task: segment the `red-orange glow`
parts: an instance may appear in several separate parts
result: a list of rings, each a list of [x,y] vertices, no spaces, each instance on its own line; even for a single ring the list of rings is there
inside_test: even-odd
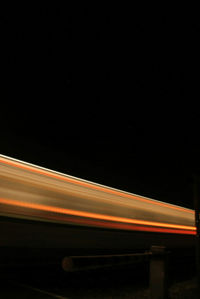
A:
[[[124,192],[108,188],[106,188],[102,186],[83,181],[62,175],[54,173],[55,172],[48,171],[34,167],[21,163],[5,159],[1,157],[0,158],[0,163],[6,164],[11,166],[16,167],[29,171],[53,178],[68,182],[73,184],[82,186],[88,188],[97,190],[112,194],[126,198],[129,198],[148,203],[176,210],[181,211],[192,214],[194,214],[194,212],[185,208],[176,206],[170,205],[169,204],[155,201],[142,197],[133,194],[129,194]]]
[[[108,215],[101,214],[88,212],[84,211],[73,210],[69,209],[46,205],[40,204],[35,203],[23,202],[17,200],[2,198],[0,198],[0,204],[3,204],[11,206],[20,207],[37,210],[60,214],[65,215],[70,215],[78,217],[97,219],[101,221],[117,222],[120,227],[124,224],[133,224],[145,226],[145,229],[136,229],[138,230],[155,231],[155,229],[157,229],[156,231],[160,230],[162,227],[162,231],[163,233],[163,228],[167,228],[168,232],[172,232],[174,230],[178,230],[191,231],[195,233],[196,229],[194,226],[189,226],[174,224],[158,222],[149,221],[133,219]],[[151,228],[147,229],[147,226],[151,226]],[[154,228],[156,227],[160,227],[158,228]]]
[[[82,225],[93,226],[94,226],[113,229],[128,230],[144,232],[149,232],[177,234],[196,235],[196,231],[185,230],[173,229],[169,229],[156,227],[133,225],[125,223],[109,222],[102,221],[95,219],[81,218],[77,218],[68,216],[64,216],[53,214],[55,215],[52,215],[48,216],[49,219],[71,223]]]

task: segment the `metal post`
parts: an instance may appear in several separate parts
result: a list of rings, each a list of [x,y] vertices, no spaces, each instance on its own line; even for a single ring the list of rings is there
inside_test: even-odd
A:
[[[199,216],[200,210],[199,194],[198,187],[198,179],[196,175],[194,177],[194,184],[193,188],[194,198],[195,218],[196,232],[196,266],[197,284],[197,290],[199,298],[200,298],[200,214]]]
[[[150,289],[151,299],[167,299],[168,297],[168,271],[167,266],[168,268],[167,261],[167,254],[165,250],[165,247],[161,246],[152,246],[151,249],[151,254],[152,254],[150,262]]]

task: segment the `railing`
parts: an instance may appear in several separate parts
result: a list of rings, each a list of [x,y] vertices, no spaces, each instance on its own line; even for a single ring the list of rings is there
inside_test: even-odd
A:
[[[75,256],[69,256],[65,257],[62,261],[62,267],[65,271],[70,272],[86,270],[108,267],[114,266],[127,265],[143,262],[149,262],[150,267],[149,276],[150,293],[152,299],[167,299],[168,297],[168,253],[164,247],[160,246],[152,246],[150,250],[143,253],[124,254],[106,255]]]

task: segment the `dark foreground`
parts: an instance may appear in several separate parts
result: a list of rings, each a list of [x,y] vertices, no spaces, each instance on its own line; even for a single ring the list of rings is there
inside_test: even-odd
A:
[[[67,273],[57,266],[45,268],[38,267],[11,269],[1,269],[1,277],[0,298],[4,299],[11,298],[18,298],[22,299],[27,298],[56,298],[60,299],[65,298],[69,298],[73,299],[78,298],[92,299],[96,298],[100,299],[123,298],[127,299],[134,298],[138,299],[149,298],[150,294],[148,283],[148,278],[149,272],[148,265],[144,263],[144,264],[120,267],[107,268],[98,270],[71,273]],[[170,278],[169,298],[177,299],[178,298],[196,298],[196,286],[193,269],[186,267],[182,264],[182,269],[176,271],[171,267]]]
[[[88,289],[81,289],[73,290],[73,294],[69,286],[63,286],[57,290],[49,290],[45,288],[38,288],[34,286],[30,285],[17,283],[13,282],[7,282],[1,289],[0,294],[1,298],[19,298],[23,299],[28,298],[48,299],[53,298],[63,299],[76,298],[100,298],[110,299],[112,298],[131,299],[129,298],[142,299],[149,298],[150,293],[148,288],[123,287],[123,286],[114,289],[108,289],[104,290],[103,288],[96,289],[92,286]],[[183,282],[177,283],[172,286],[169,291],[169,298],[174,299],[189,299],[196,298],[196,288],[195,279]]]

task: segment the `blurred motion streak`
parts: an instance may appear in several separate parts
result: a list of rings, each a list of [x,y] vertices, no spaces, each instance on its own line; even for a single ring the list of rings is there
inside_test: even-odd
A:
[[[131,219],[119,217],[112,216],[80,211],[67,209],[56,207],[32,203],[25,203],[14,200],[2,198],[0,198],[0,204],[4,204],[19,207],[27,208],[36,210],[47,211],[57,213],[82,217],[86,217],[91,218],[103,220],[118,222],[126,223],[143,225],[152,226],[156,226],[170,228],[179,229],[181,230],[196,231],[196,227],[190,226],[178,225],[159,222],[152,222],[148,221]],[[173,230],[169,231],[173,233]]]
[[[158,201],[105,186],[70,176],[1,155],[0,156],[0,215],[6,217],[22,218],[41,221],[56,222],[64,224],[95,227],[101,227],[113,229],[177,234],[196,235],[196,228],[194,224],[194,211],[186,208]]]
[[[0,157],[0,163],[8,164],[9,165],[33,172],[44,175],[54,178],[69,182],[69,183],[81,185],[81,186],[102,191],[116,195],[124,197],[126,197],[153,204],[177,210],[184,211],[184,212],[194,214],[194,211],[181,207],[154,200],[153,200],[136,195],[127,193],[128,192],[123,192],[116,189],[110,188],[93,183],[78,179],[79,178],[73,178],[57,172],[47,169],[41,167],[35,166],[35,169],[31,164],[20,161],[21,163],[18,162],[18,160],[12,161],[15,159],[9,160],[5,159],[1,154]]]

